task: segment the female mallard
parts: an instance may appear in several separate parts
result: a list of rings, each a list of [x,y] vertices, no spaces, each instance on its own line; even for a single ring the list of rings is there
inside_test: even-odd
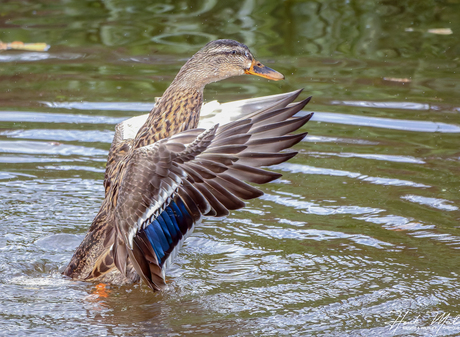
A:
[[[257,62],[246,46],[231,40],[217,40],[209,43],[192,57],[181,69],[169,87],[152,110],[141,127],[137,127],[142,117],[117,125],[107,164],[104,184],[106,192],[104,201],[87,234],[73,256],[63,274],[77,280],[96,280],[107,283],[122,284],[137,282],[141,277],[152,290],[160,290],[165,288],[164,270],[171,262],[183,242],[203,216],[225,216],[231,211],[245,206],[243,200],[255,198],[264,193],[243,181],[261,184],[280,178],[280,174],[263,170],[257,167],[280,163],[292,158],[297,152],[279,152],[299,142],[307,134],[286,135],[302,127],[312,116],[292,117],[308,103],[309,99],[296,104],[290,104],[298,95],[300,91],[264,100],[262,109],[248,113],[244,117],[221,126],[217,125],[207,130],[197,128],[203,97],[203,89],[206,84],[242,74],[251,74],[274,80],[284,79],[282,74]]]

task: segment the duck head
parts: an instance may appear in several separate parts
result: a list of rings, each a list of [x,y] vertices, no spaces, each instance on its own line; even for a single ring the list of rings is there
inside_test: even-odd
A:
[[[181,69],[174,82],[183,84],[189,87],[199,87],[203,88],[206,84],[222,80],[230,77],[248,74],[254,75],[276,81],[284,79],[284,75],[264,65],[255,59],[247,46],[238,42],[233,40],[224,39],[212,41],[207,44],[192,57]]]

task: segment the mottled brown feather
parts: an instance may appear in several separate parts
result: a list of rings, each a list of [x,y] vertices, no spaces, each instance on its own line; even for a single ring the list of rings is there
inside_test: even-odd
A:
[[[261,191],[247,184],[242,180],[260,184],[278,178],[280,174],[251,167],[280,162],[289,159],[293,154],[279,154],[278,151],[291,146],[301,140],[303,136],[285,136],[306,123],[310,117],[297,118],[292,116],[308,102],[304,101],[286,108],[301,92],[292,93],[277,101],[271,106],[249,114],[239,120],[208,130],[191,130],[197,127],[203,96],[203,88],[208,83],[244,73],[244,69],[228,58],[234,50],[240,48],[240,55],[245,55],[249,58],[244,65],[254,61],[246,46],[230,40],[222,40],[209,43],[186,63],[149,115],[145,123],[134,138],[126,138],[122,130],[123,125],[118,126],[108,157],[104,183],[106,197],[84,240],[75,253],[64,274],[75,279],[92,279],[122,284],[138,281],[140,276],[154,290],[165,289],[164,272],[144,232],[140,231],[138,220],[144,216],[154,220],[155,214],[149,216],[151,207],[158,206],[160,212],[170,198],[183,202],[194,218],[186,217],[186,228],[181,228],[184,236],[193,225],[193,219],[198,220],[202,215],[221,216],[227,215],[230,209],[235,209],[245,206],[241,199],[250,199],[261,195]],[[209,72],[208,64],[219,65],[223,70]]]

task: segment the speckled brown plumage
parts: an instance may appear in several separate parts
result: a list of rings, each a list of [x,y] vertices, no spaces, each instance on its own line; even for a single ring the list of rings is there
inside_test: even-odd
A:
[[[184,90],[168,90],[157,103],[150,113],[146,122],[138,132],[135,139],[120,140],[118,143],[113,143],[110,149],[107,162],[104,183],[106,194],[118,170],[117,164],[133,149],[152,144],[159,140],[166,138],[183,131],[198,127],[199,115],[203,99],[203,95],[202,91],[196,90]]]
[[[172,200],[183,203],[190,220],[184,232],[187,233],[202,216],[226,216],[231,211],[245,206],[244,200],[255,198],[264,193],[245,182],[263,184],[278,178],[282,174],[267,171],[257,167],[281,163],[293,157],[297,152],[278,152],[299,142],[307,134],[286,135],[302,126],[310,119],[312,114],[302,117],[291,117],[308,103],[308,99],[291,106],[274,111],[268,110],[250,119],[241,120],[207,130],[194,129],[134,150],[126,159],[125,174],[119,187],[118,205],[114,208],[116,235],[114,248],[115,264],[123,274],[131,262],[137,273],[152,290],[162,290],[165,286],[163,264],[169,257],[170,252],[166,250],[164,258],[159,258],[149,244],[142,224],[148,224],[155,211],[148,213],[152,206],[159,206],[158,215],[163,211],[161,204],[167,204]],[[190,133],[193,140],[190,144]]]
[[[199,115],[203,99],[203,94],[202,90],[192,89],[184,89],[179,91],[169,89],[160,99],[155,107],[150,114],[146,123],[138,132],[134,144],[134,148],[138,148],[147,145],[152,144],[157,141],[166,138],[183,131],[198,127]]]
[[[159,200],[175,200],[183,202],[194,222],[198,221],[202,215],[219,216],[228,214],[228,210],[244,207],[244,203],[238,198],[249,199],[259,196],[262,192],[242,181],[264,183],[274,179],[280,175],[256,168],[261,165],[268,165],[288,160],[296,153],[283,154],[277,152],[298,142],[304,135],[284,136],[305,124],[309,118],[291,118],[295,112],[305,105],[306,101],[293,108],[285,108],[299,93],[294,93],[286,100],[277,102],[273,107],[253,114],[253,120],[245,119],[206,131],[196,129],[203,98],[203,89],[206,84],[229,77],[247,73],[277,80],[283,78],[280,74],[256,62],[246,46],[232,40],[218,40],[210,43],[192,57],[182,68],[135,136],[123,136],[118,127],[109,154],[104,181],[105,199],[85,238],[74,254],[63,274],[78,280],[95,280],[117,284],[136,282],[141,278],[154,290],[163,289],[165,284],[162,263],[148,242],[143,231],[134,227],[154,207],[162,207]],[[278,121],[274,116],[279,113],[291,122]],[[272,146],[277,150],[265,152],[254,152],[255,150],[266,151]],[[188,223],[189,230],[193,223]]]

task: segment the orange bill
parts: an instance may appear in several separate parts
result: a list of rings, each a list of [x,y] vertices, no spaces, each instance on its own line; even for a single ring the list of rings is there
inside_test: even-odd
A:
[[[254,59],[250,68],[246,70],[245,71],[246,74],[250,74],[277,81],[285,78],[284,75],[278,72],[277,71],[265,66],[261,63],[257,61]]]

